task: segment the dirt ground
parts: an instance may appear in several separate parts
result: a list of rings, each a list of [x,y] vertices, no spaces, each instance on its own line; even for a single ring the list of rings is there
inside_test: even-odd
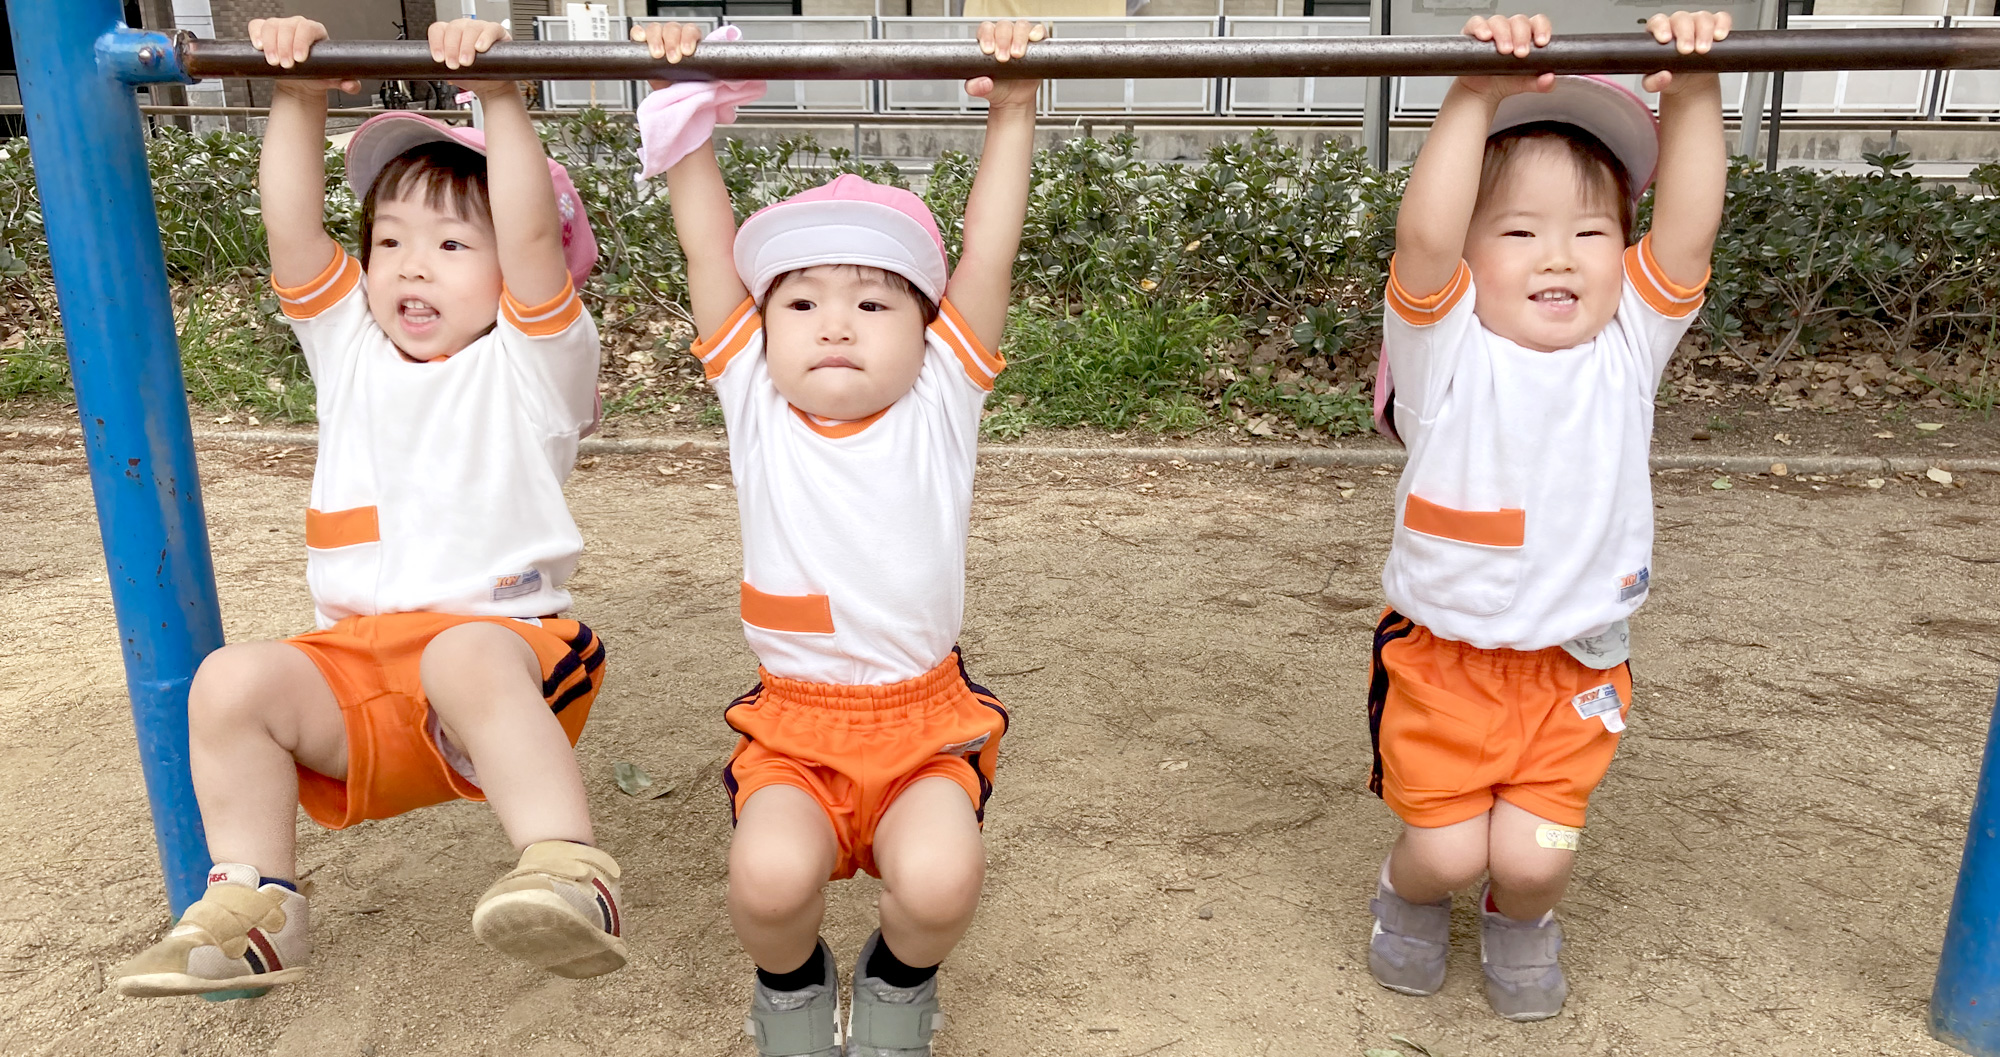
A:
[[[965,646],[974,673],[1014,708],[991,813],[988,901],[941,978],[949,1017],[940,1057],[1353,1055],[1401,1036],[1443,1055],[1947,1054],[1922,1027],[2000,655],[2000,478],[1961,473],[1950,488],[1919,477],[1805,479],[1662,472],[1654,593],[1635,624],[1638,698],[1630,731],[1598,798],[1565,914],[1573,995],[1566,1015],[1536,1026],[1502,1023],[1484,1007],[1473,922],[1462,905],[1447,990],[1425,1000],[1373,986],[1363,960],[1370,883],[1396,826],[1365,787],[1369,745],[1362,700],[1394,479],[1386,472],[1027,459],[994,449],[983,463],[974,517]],[[542,976],[489,954],[469,933],[471,903],[513,857],[483,806],[458,803],[332,835],[301,825],[319,946],[309,981],[252,1001],[127,1000],[105,989],[106,970],[159,935],[166,923],[86,476],[73,441],[0,440],[0,565],[18,614],[0,633],[0,1053],[11,1055],[749,1055],[740,1027],[750,971],[723,914],[727,812],[717,773],[733,741],[720,709],[753,678],[735,613],[738,548],[726,467],[719,459],[603,456],[576,474],[569,495],[590,547],[576,581],[580,614],[608,640],[612,672],[580,746],[603,844],[623,862],[632,965],[591,982]],[[300,534],[311,452],[207,447],[202,458],[227,631],[232,638],[282,636],[310,624]],[[872,881],[835,886],[827,934],[846,959],[871,927]],[[625,797],[611,780],[615,761],[636,762],[674,790],[656,801]]]

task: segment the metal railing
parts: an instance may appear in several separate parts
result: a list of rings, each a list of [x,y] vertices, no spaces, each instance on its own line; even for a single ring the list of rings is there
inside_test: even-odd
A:
[[[1363,107],[1363,78],[1304,76],[1210,78],[1191,76],[1162,78],[1052,79],[1045,83],[1040,105],[1049,114],[1207,115],[1250,119],[1286,116],[1358,117]],[[1785,78],[1784,113],[1796,117],[1918,120],[2000,118],[2000,69],[1878,70],[1795,72]],[[984,109],[956,80],[779,80],[745,111],[897,115],[971,113]],[[1239,39],[1293,39],[1367,36],[1367,20],[1358,17],[1145,17],[1049,20],[1055,40]],[[979,20],[957,18],[740,16],[721,20],[740,26],[746,42],[949,41],[971,39]],[[1804,16],[1791,19],[1790,28],[1803,31],[1971,28],[2000,29],[2000,18],[1924,16]],[[550,109],[631,108],[648,93],[643,81],[544,81],[542,98]],[[1436,113],[1450,78],[1411,76],[1391,78],[1391,115],[1399,120],[1422,119]],[[1747,100],[1745,74],[1723,73],[1724,111],[1733,119],[1769,100]],[[581,40],[575,20],[556,16],[536,19],[535,36],[543,41]],[[660,19],[594,18],[592,30],[623,41],[631,24]],[[1614,77],[1639,92],[1640,74]],[[683,19],[712,27],[715,19]]]

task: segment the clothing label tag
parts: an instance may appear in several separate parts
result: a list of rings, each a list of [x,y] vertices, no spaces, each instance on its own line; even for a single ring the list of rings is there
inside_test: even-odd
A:
[[[1625,727],[1620,713],[1622,704],[1615,685],[1608,683],[1575,696],[1571,702],[1581,718],[1587,720],[1594,717],[1602,722],[1606,730],[1612,733],[1620,733]]]
[[[1578,851],[1580,843],[1580,829],[1553,824],[1541,824],[1536,829],[1535,834],[1538,845],[1543,848],[1554,850]]]
[[[940,747],[937,751],[936,755],[944,755],[967,756],[978,752],[988,743],[991,737],[990,733],[983,733],[977,737],[968,741],[948,744]]]
[[[542,584],[542,577],[539,570],[531,569],[522,573],[495,577],[492,598],[495,602],[535,594],[540,591]]]
[[[1649,589],[1650,572],[1648,566],[1620,577],[1618,600],[1622,603],[1646,594]]]

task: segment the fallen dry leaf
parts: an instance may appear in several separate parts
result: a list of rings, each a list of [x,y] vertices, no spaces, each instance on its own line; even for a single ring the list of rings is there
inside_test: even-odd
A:
[[[1954,476],[1949,472],[1937,467],[1932,467],[1927,471],[1925,476],[1932,481],[1941,485],[1952,485]]]
[[[1880,439],[1892,439],[1897,436],[1894,432],[1885,430],[1874,433],[1873,436]]]
[[[1783,477],[1788,475],[1789,469],[1785,463],[1773,463],[1770,469],[1770,473],[1775,476]]]
[[[1944,424],[1940,423],[1916,423],[1915,428],[1922,431],[1931,432],[1943,429]]]

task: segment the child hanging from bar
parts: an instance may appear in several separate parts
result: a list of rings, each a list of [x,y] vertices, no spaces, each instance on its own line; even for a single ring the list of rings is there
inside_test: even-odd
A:
[[[597,847],[573,746],[605,673],[603,644],[581,622],[559,618],[583,543],[561,495],[581,437],[595,424],[599,335],[575,293],[596,259],[595,241],[566,172],[546,157],[514,82],[466,82],[485,106],[485,134],[398,112],[365,122],[347,145],[347,178],[362,201],[359,261],[335,244],[323,227],[326,94],[337,82],[278,79],[262,153],[260,187],[275,287],[316,382],[320,441],[306,520],[307,574],[319,629],[281,641],[230,644],[205,659],[191,687],[189,709],[192,775],[214,865],[204,894],[165,939],[116,970],[116,988],[129,996],[181,995],[264,987],[298,980],[311,957],[307,897],[297,889],[296,808],[334,830],[452,799],[488,800],[521,859],[473,908],[473,933],[495,950],[566,977],[598,976],[626,963],[617,905],[619,866]],[[306,18],[252,20],[249,34],[274,67],[302,62],[327,31]],[[496,24],[463,20],[431,26],[432,55],[461,70],[507,32]]]
[[[1590,793],[1606,773],[1632,700],[1626,620],[1648,593],[1653,523],[1649,462],[1654,396],[1664,368],[1701,303],[1727,178],[1717,75],[1656,72],[1643,82],[1660,96],[1658,122],[1642,100],[1615,82],[1593,77],[1460,77],[1451,88],[1413,168],[1401,206],[1387,294],[1379,421],[1410,450],[1397,492],[1397,523],[1382,580],[1390,607],[1376,631],[1369,709],[1376,756],[1371,785],[1405,824],[1379,874],[1368,963],[1381,986],[1426,996],[1442,987],[1448,955],[1451,893],[1487,875],[1477,908],[1486,996],[1498,1015],[1517,1022],[1556,1016],[1567,997],[1555,908],[1569,880]],[[1464,33],[1524,59],[1551,39],[1547,17],[1473,17]],[[1682,53],[1704,52],[1730,32],[1729,15],[1680,12],[1648,21],[1649,32]],[[1651,232],[1630,245],[1634,209],[1649,183],[1657,183]]]
[[[977,77],[965,89],[988,102],[985,147],[965,212],[963,253],[951,271],[935,218],[917,195],[848,175],[758,211],[739,227],[709,137],[761,83],[658,83],[640,108],[644,178],[665,171],[699,339],[692,347],[724,408],[745,551],[739,610],[761,681],[724,713],[741,740],[723,773],[735,816],[727,896],[733,926],[757,970],[746,1028],[764,1057],[834,1057],[842,1052],[837,968],[820,932],[824,883],[864,870],[882,879],[879,926],[854,962],[845,1053],[854,1057],[924,1056],[941,1021],[935,970],[971,924],[985,871],[981,825],[1008,713],[990,693],[970,681],[955,644],[962,622],[965,556],[981,409],[1004,362],[998,352],[1028,198],[1038,82]],[[982,23],[981,48],[996,58],[995,78],[1046,31],[1037,23]],[[697,53],[697,28],[657,23],[632,32],[670,62]]]

